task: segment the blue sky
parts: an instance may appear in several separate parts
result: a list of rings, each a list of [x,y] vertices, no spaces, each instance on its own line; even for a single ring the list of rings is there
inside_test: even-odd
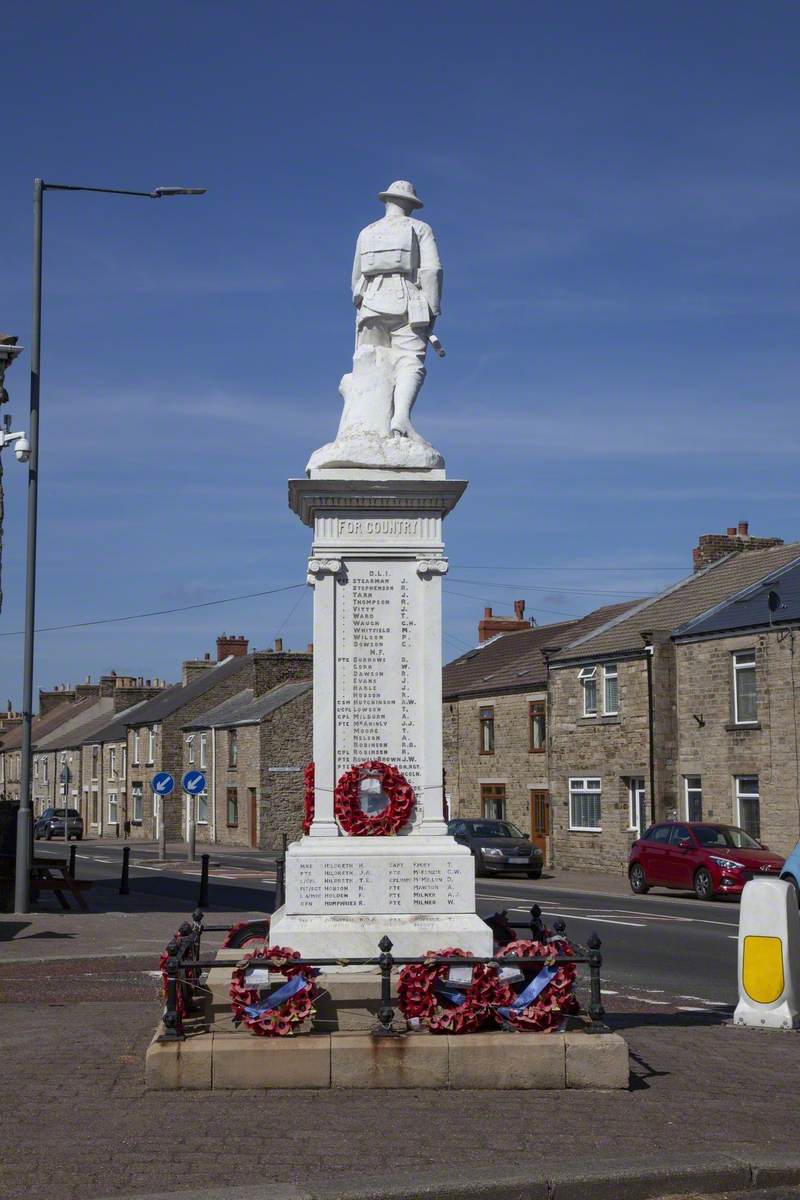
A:
[[[697,536],[748,519],[753,533],[800,539],[798,382],[799,10],[795,2],[589,3],[305,3],[10,3],[4,6],[2,101],[6,149],[0,203],[3,279],[0,327],[30,343],[31,180],[136,188],[175,183],[208,187],[204,198],[158,201],[62,194],[46,196],[38,624],[53,625],[203,602],[303,582],[309,535],[286,505],[286,478],[302,474],[309,452],[334,434],[353,341],[348,284],[355,235],[382,211],[375,194],[395,178],[413,179],[438,238],[446,273],[440,333],[449,357],[431,362],[414,421],[471,487],[445,526],[452,573],[446,584],[446,657],[472,644],[483,604],[507,610],[518,595],[542,623],[654,589],[684,574]],[[310,639],[311,596],[301,589],[217,607],[39,636],[36,684],[72,681],[110,669],[176,679],[181,659],[203,653],[222,630],[301,647]],[[25,473],[7,453],[3,635],[22,628]],[[20,699],[21,638],[1,636],[0,698]],[[7,374],[16,428],[27,414],[27,354]]]

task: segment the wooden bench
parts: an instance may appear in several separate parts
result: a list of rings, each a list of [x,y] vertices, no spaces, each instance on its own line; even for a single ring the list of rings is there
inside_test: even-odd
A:
[[[53,892],[63,910],[69,910],[70,906],[66,893],[70,894],[74,897],[77,907],[85,913],[90,911],[82,893],[89,890],[92,886],[91,881],[74,879],[69,870],[69,863],[47,858],[35,857],[32,864],[30,884],[31,892],[49,891]]]

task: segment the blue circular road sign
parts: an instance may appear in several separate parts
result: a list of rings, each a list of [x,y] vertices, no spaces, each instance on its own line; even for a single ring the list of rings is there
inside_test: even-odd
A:
[[[184,774],[182,780],[182,787],[185,792],[191,795],[196,795],[203,792],[206,788],[206,778],[202,771],[191,770]]]
[[[175,782],[171,774],[163,771],[155,774],[151,780],[150,785],[153,792],[160,795],[168,795],[174,790]]]

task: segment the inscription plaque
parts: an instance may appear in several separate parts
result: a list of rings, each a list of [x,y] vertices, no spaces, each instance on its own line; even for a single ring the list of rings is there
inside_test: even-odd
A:
[[[442,856],[421,858],[405,856],[370,860],[369,856],[343,859],[310,858],[299,861],[295,872],[287,878],[287,902],[295,913],[401,913],[430,912],[445,913],[474,911],[471,862]]]

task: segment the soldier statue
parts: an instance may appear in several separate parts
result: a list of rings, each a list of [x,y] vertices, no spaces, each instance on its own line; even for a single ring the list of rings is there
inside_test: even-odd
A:
[[[393,406],[390,428],[394,436],[418,438],[409,418],[426,374],[425,359],[429,339],[438,347],[438,340],[432,337],[434,323],[440,312],[442,269],[434,235],[429,225],[411,216],[412,211],[423,207],[411,182],[399,180],[378,195],[385,206],[385,215],[361,231],[357,241],[352,279],[353,302],[357,309],[356,330],[356,350],[369,345],[391,349],[394,377]]]

